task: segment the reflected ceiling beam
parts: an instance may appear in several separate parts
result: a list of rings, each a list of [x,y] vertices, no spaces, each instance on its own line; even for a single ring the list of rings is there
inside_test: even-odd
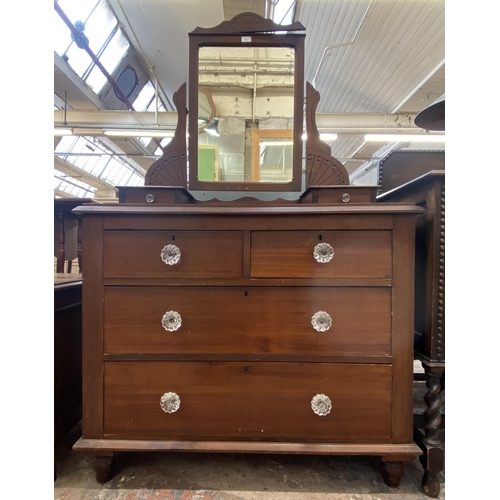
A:
[[[177,122],[177,113],[161,111],[157,113],[145,111],[140,112],[123,110],[67,110],[66,117],[67,128],[77,127],[83,129],[76,133],[82,135],[101,135],[103,129],[114,128],[144,128],[153,129],[158,128],[175,129]],[[424,131],[414,124],[415,113],[376,114],[346,113],[337,114],[333,113],[317,113],[316,118],[316,123],[319,131],[333,131],[348,134],[362,134],[376,131],[393,131],[402,132],[407,130],[413,132]],[[54,110],[54,127],[65,127],[63,110]]]

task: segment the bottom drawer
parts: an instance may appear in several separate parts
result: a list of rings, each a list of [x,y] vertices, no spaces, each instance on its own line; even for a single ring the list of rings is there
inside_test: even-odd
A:
[[[356,442],[391,442],[391,403],[392,365],[384,365],[260,362],[122,362],[105,362],[104,415],[104,432],[106,437],[144,439],[241,440]],[[312,400],[317,395],[326,395],[331,403],[326,402],[327,414],[321,415],[312,410]],[[180,404],[168,409],[176,411],[165,412],[160,404],[162,395],[175,392],[172,401]],[[324,405],[318,404],[316,409],[320,414]]]

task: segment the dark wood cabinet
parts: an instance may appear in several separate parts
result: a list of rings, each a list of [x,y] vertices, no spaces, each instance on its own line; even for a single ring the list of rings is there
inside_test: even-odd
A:
[[[444,468],[444,451],[439,435],[441,420],[441,393],[445,370],[445,170],[433,170],[377,196],[380,202],[408,202],[415,203],[425,208],[425,213],[417,216],[415,248],[415,300],[414,331],[414,356],[421,361],[425,371],[427,390],[425,397],[426,409],[424,413],[425,429],[415,428],[415,440],[424,451],[421,460],[425,470],[423,481],[423,489],[430,496],[437,497],[439,492],[438,473]],[[444,153],[442,153],[442,165],[444,169]]]
[[[56,445],[81,420],[82,410],[82,284],[81,275],[61,273],[63,274],[55,274],[54,281],[54,440]],[[57,463],[57,456],[55,456],[55,466]]]

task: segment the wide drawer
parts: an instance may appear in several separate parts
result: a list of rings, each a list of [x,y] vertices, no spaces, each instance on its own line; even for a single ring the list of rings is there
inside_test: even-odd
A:
[[[353,442],[391,442],[391,399],[392,365],[363,365],[308,363],[172,362],[106,362],[104,376],[104,432],[107,437],[145,439],[238,440],[243,439],[259,440]],[[315,405],[317,413],[313,410],[313,397],[319,404]],[[169,403],[160,404],[163,395]]]
[[[392,274],[392,250],[391,231],[383,230],[349,231],[253,231],[251,237],[251,277],[262,278],[390,278]],[[333,254],[325,255],[325,260],[331,258],[326,262],[319,262],[314,255],[315,248],[319,245],[320,253],[325,244],[331,247]]]
[[[104,348],[106,353],[203,353],[226,354],[232,353],[320,355],[371,355],[386,356],[391,354],[391,289],[370,287],[218,287],[114,287],[104,287]],[[323,332],[313,328],[312,319],[316,313],[316,327],[322,329],[329,325],[320,323],[326,312],[331,317],[331,326]],[[162,320],[166,313],[166,327],[162,326]],[[178,322],[167,323],[172,316]]]
[[[104,232],[104,278],[236,278],[242,276],[242,261],[243,249],[242,231],[119,231],[108,230]],[[164,262],[161,255],[163,249],[170,245],[177,247],[180,257],[177,262],[170,264]],[[176,260],[174,255],[172,262]],[[174,247],[173,252],[177,252]]]

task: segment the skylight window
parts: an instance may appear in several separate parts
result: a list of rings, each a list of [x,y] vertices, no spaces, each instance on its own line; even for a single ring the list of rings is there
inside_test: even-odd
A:
[[[96,57],[109,74],[113,74],[130,48],[130,44],[106,0],[58,0],[55,6],[55,21],[53,25],[55,36],[55,50],[96,94],[100,93],[107,82],[106,77],[96,64]],[[132,160],[129,164],[123,154],[117,154],[108,148],[95,137],[66,136],[61,138],[55,149],[55,155],[78,168],[112,185],[144,185],[144,174]],[[58,189],[74,196],[92,196],[95,189],[59,172],[54,178]],[[150,81],[135,99],[134,106],[137,110],[156,110],[155,87]],[[81,37],[75,36],[66,21],[80,28]],[[157,105],[159,110],[165,109],[160,100]],[[146,145],[152,141],[148,138],[141,141]],[[93,56],[86,51],[87,46]],[[169,143],[170,137],[163,142]]]
[[[73,24],[81,22],[84,28],[83,33],[88,40],[88,47],[110,74],[114,71],[131,45],[118,27],[118,21],[105,1],[87,0],[59,0],[58,6]],[[79,47],[72,39],[71,31],[56,11],[55,33],[56,37],[55,50],[96,93],[100,92],[106,82],[106,78],[99,68],[95,67],[95,63],[85,49]]]
[[[101,1],[92,13],[85,24],[85,34],[89,39],[89,47],[97,55],[113,32],[118,24],[118,21],[105,1]],[[78,3],[81,1],[75,2],[71,3]]]
[[[155,91],[154,87],[151,81],[150,80],[142,89],[137,97],[133,102],[133,106],[136,111],[142,111],[147,110],[150,105],[154,103]]]
[[[172,138],[164,138],[160,143],[162,147],[164,147],[169,143],[171,142]],[[159,147],[155,150],[154,154],[160,156],[163,154],[163,150]]]
[[[54,170],[54,189],[71,195],[72,196],[84,198],[86,197],[90,198],[94,195],[95,188],[83,182],[74,179],[66,175],[55,169]]]
[[[56,155],[60,157],[64,160],[100,179],[113,185],[144,185],[144,176],[136,171],[131,165],[127,163],[100,142],[97,138],[80,136],[80,137],[67,136],[62,137],[55,150]]]
[[[110,74],[115,70],[126,53],[130,45],[128,41],[120,29],[117,31],[110,41],[108,45],[103,52],[99,59],[102,64]],[[93,89],[95,93],[99,93],[103,87],[107,80],[104,75],[98,67],[94,66],[86,80],[89,86]]]
[[[279,24],[287,25],[293,23],[296,0],[277,0],[274,6],[273,21]]]

